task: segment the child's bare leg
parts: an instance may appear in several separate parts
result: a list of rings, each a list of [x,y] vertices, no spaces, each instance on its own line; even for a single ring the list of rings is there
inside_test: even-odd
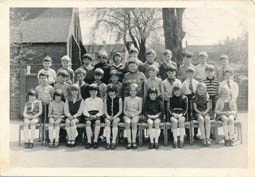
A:
[[[87,119],[86,124],[86,129],[87,141],[90,145],[91,143],[92,132],[91,125],[91,121],[88,121]]]
[[[198,118],[199,126],[201,134],[201,137],[204,141],[205,137],[205,127],[204,129],[205,122],[204,117],[202,115],[198,114],[197,116]]]
[[[132,130],[132,142],[135,143],[136,143],[137,128],[137,124],[139,117],[140,116],[136,116],[132,118],[134,119],[131,120]]]
[[[157,119],[153,122],[155,122],[155,130],[156,128],[155,132],[156,130],[155,135],[155,143],[158,143],[158,141],[160,134],[160,119]]]
[[[206,130],[205,128],[206,132],[206,139],[209,140],[210,138],[210,134],[211,130],[210,132],[211,126],[210,121],[210,117],[211,116],[207,115],[205,117],[205,124]]]
[[[131,143],[131,133],[130,129],[131,119],[127,117],[125,117],[125,127],[128,141],[128,143]]]
[[[54,128],[53,130],[54,124],[54,120],[55,119],[51,118],[49,120],[49,138],[51,143],[53,143],[54,139],[53,134]]]
[[[31,130],[31,134],[30,141],[32,144],[34,140],[35,130],[36,122],[37,124],[38,120],[37,118],[33,119],[32,119],[30,123]]]
[[[234,116],[233,115],[229,115],[228,118],[228,122],[229,132],[229,136],[230,140],[233,140],[234,138]]]
[[[66,125],[66,130],[68,138],[68,142],[69,141],[71,140],[71,136],[70,123],[71,123],[69,119],[66,119],[66,123],[65,127]]]
[[[148,126],[149,131],[150,143],[154,143],[153,138],[153,129],[152,131],[153,127],[153,121],[150,119],[147,120]]]
[[[184,141],[185,129],[185,122],[184,124],[185,120],[185,117],[181,116],[183,117],[180,117],[178,121],[179,121],[180,136],[180,141],[184,142],[182,141]]]
[[[112,130],[112,136],[113,134],[112,143],[115,144],[116,143],[116,139],[118,134],[118,124],[120,120],[121,119],[117,118],[114,120],[113,121],[112,127],[113,125]]]
[[[24,132],[25,143],[28,143],[29,141],[29,131],[28,127],[29,129],[30,120],[26,118],[25,117],[23,126]]]
[[[100,130],[100,120],[96,120],[95,125],[95,131],[94,142],[97,143]]]
[[[111,132],[110,127],[111,122],[107,119],[105,119],[105,128],[106,142],[108,144],[110,144],[110,136]]]
[[[228,122],[228,118],[224,115],[220,116],[222,117],[223,124],[223,128],[225,136],[225,139],[228,140],[229,140],[229,135]]]
[[[171,120],[170,118],[172,125],[172,130],[174,141],[174,143],[177,143],[177,124],[178,122],[176,118],[172,117],[171,116]]]

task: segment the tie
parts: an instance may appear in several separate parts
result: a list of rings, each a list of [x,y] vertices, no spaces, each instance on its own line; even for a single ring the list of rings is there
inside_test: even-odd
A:
[[[229,88],[231,88],[230,85],[230,81],[227,81],[227,84]]]
[[[190,81],[189,88],[192,93],[193,95],[194,93],[192,81],[191,79]]]

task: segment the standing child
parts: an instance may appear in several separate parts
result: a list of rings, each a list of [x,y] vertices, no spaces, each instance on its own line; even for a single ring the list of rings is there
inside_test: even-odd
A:
[[[82,65],[83,66],[81,66],[75,71],[82,69],[86,71],[86,75],[84,79],[84,81],[90,84],[92,83],[94,79],[94,75],[93,66],[91,66],[91,64],[92,58],[90,54],[84,54],[82,57],[81,61]]]
[[[72,69],[70,68],[71,62],[71,58],[67,55],[63,56],[61,59],[61,63],[62,67],[58,69],[57,73],[64,70],[68,72],[68,76],[66,80],[67,83],[70,84],[74,83],[74,73]]]
[[[83,111],[84,105],[79,92],[79,86],[75,84],[73,84],[70,88],[71,95],[68,98],[65,103],[64,112],[65,112],[65,116],[67,117],[65,121],[66,125],[66,130],[68,139],[67,140],[67,147],[74,147],[75,145],[75,140],[78,134],[76,125],[80,122],[82,122],[82,118],[81,118]]]
[[[97,59],[100,61],[95,65],[94,69],[94,73],[96,69],[99,68],[103,70],[104,72],[104,74],[102,78],[101,79],[103,83],[108,84],[109,80],[110,69],[110,65],[107,63],[108,59],[108,55],[106,51],[100,51],[97,56]]]
[[[104,104],[102,98],[98,97],[97,98],[98,90],[98,86],[95,84],[91,84],[89,87],[90,97],[85,100],[84,103],[84,111],[83,113],[85,117],[86,125],[87,142],[86,149],[87,149],[91,148],[92,144],[91,139],[93,134],[92,131],[92,125],[95,125],[94,134],[94,142],[93,147],[96,148],[98,147],[98,138],[100,130],[100,125],[103,120],[104,110]]]
[[[234,74],[232,69],[230,67],[226,68],[225,67],[224,73],[223,71],[224,77],[225,80],[220,83],[220,90],[223,87],[229,87],[230,91],[231,94],[229,95],[233,98],[232,99],[236,101],[239,94],[239,89],[238,84],[234,81],[233,80],[233,74]]]
[[[62,100],[63,94],[62,90],[56,89],[53,95],[53,101],[50,103],[49,108],[49,115],[48,113],[49,121],[49,140],[50,138],[49,148],[56,147],[58,147],[59,143],[60,124],[63,121],[64,117],[64,103]]]
[[[201,140],[203,145],[207,145],[209,146],[211,144],[210,139],[210,117],[209,113],[210,109],[209,96],[206,90],[206,85],[203,83],[199,83],[197,87],[196,93],[194,98],[194,102],[193,104],[196,115],[199,122],[199,126],[201,135]]]
[[[128,72],[129,72],[129,62],[130,60],[134,60],[136,62],[137,66],[137,70],[140,71],[141,71],[141,66],[142,68],[143,63],[142,61],[138,59],[138,53],[139,53],[137,49],[138,48],[132,47],[129,49],[129,56],[127,60],[125,65],[125,69],[124,74]]]
[[[218,115],[219,119],[223,121],[223,128],[225,136],[225,146],[233,146],[234,144],[234,120],[237,113],[237,107],[235,101],[230,97],[231,92],[229,88],[230,87],[222,87],[221,90],[219,99],[218,99],[216,104],[215,113]]]
[[[201,81],[206,78],[206,76],[205,69],[208,64],[207,65],[208,54],[204,51],[202,52],[200,52],[199,55],[199,62],[200,62],[199,64],[195,66],[196,74],[195,79],[199,81]]]
[[[138,85],[136,84],[131,84],[130,89],[130,96],[126,97],[124,101],[124,117],[125,125],[128,141],[127,149],[130,149],[132,146],[134,150],[135,149],[137,148],[136,140],[137,130],[137,124],[139,120],[140,115],[142,112],[142,98],[137,96],[136,97]],[[131,139],[131,131],[130,129],[132,126],[132,142]],[[130,126],[131,123],[131,127]]]
[[[159,68],[159,75],[161,78],[163,82],[168,76],[167,75],[167,74],[169,66],[172,65],[176,67],[177,69],[177,64],[173,61],[171,60],[172,56],[172,54],[171,50],[168,50],[168,49],[164,51],[163,54],[163,59],[161,64]]]
[[[44,72],[48,74],[49,78],[49,83],[51,86],[55,86],[54,85],[56,81],[56,74],[55,70],[54,70],[51,68],[50,68],[52,64],[52,60],[51,57],[47,56],[45,57],[44,58],[42,64],[43,65],[43,69],[41,69],[38,73],[38,78],[39,80],[39,76],[41,72]]]
[[[221,55],[219,59],[219,66],[220,66],[217,71],[217,78],[219,81],[220,82],[224,80],[224,70],[229,67],[229,57],[226,55]]]
[[[28,148],[33,148],[34,144],[33,145],[34,137],[35,133],[36,123],[38,123],[41,115],[42,113],[42,106],[41,101],[40,101],[36,99],[37,95],[35,91],[33,90],[29,90],[27,94],[28,101],[25,105],[23,114],[24,118],[24,128],[25,146],[23,147]],[[30,130],[29,132],[29,128],[30,126]]]
[[[106,149],[115,149],[116,147],[116,140],[118,132],[118,124],[120,120],[120,116],[122,113],[122,99],[116,95],[116,93],[117,89],[115,85],[109,84],[107,88],[107,91],[108,95],[104,102],[105,114],[105,125],[106,143]],[[112,133],[112,143],[110,143],[111,131]],[[112,126],[112,132],[111,129],[111,124]]]
[[[116,94],[118,97],[123,98],[123,95],[122,84],[119,80],[121,73],[120,73],[116,70],[111,70],[110,75],[110,84],[114,85],[115,86],[117,90],[116,89]]]
[[[183,54],[183,65],[180,66],[178,74],[178,77],[182,82],[186,80],[187,76],[187,69],[189,68],[193,68],[195,71],[195,66],[191,64],[193,53],[189,52],[190,51],[185,51]]]
[[[155,88],[150,88],[148,91],[148,95],[146,98],[144,112],[145,117],[146,117],[149,129],[150,144],[149,148],[152,149],[154,146],[156,150],[157,149],[159,148],[158,139],[159,141],[160,131],[160,123],[162,119],[163,115],[162,115],[164,108],[163,110],[162,98],[157,96],[157,89]],[[154,132],[153,126],[154,124],[155,130]],[[155,145],[154,142],[154,137],[155,139]]]
[[[105,83],[103,82],[102,81],[102,80],[104,76],[104,72],[101,68],[97,68],[96,70],[95,68],[94,75],[94,80],[93,84],[96,84],[99,90],[99,96],[103,99],[105,98],[107,90],[107,87]]]
[[[154,50],[152,49],[148,49],[150,50],[146,51],[145,58],[146,56],[146,62],[144,62],[141,68],[141,72],[143,72],[145,74],[146,78],[149,78],[149,70],[150,66],[155,65],[157,68],[158,71],[159,65],[158,63],[154,61],[156,57],[156,54]]]
[[[77,81],[76,84],[79,86],[82,99],[84,100],[89,97],[89,93],[88,88],[89,88],[89,84],[84,81],[84,80],[86,76],[86,71],[84,69],[80,68],[76,70],[75,73]]]
[[[113,70],[117,70],[119,74],[119,79],[120,83],[122,81],[125,68],[123,64],[122,63],[123,58],[121,54],[122,53],[116,52],[113,56],[113,63],[111,67],[111,71]]]
[[[172,131],[174,139],[173,147],[175,148],[180,147],[178,148],[183,148],[184,144],[185,126],[185,117],[187,113],[188,107],[188,100],[186,96],[181,94],[181,88],[179,85],[175,85],[173,89],[173,96],[170,98],[169,105],[170,120],[172,124]],[[178,143],[177,134],[177,130],[179,124],[180,140]]]
[[[206,75],[206,80],[205,78],[202,82],[206,84],[207,93],[209,94],[210,99],[212,102],[212,110],[214,110],[219,91],[219,81],[216,79],[215,74],[215,67],[212,65],[207,65],[205,69]]]
[[[147,93],[150,88],[156,88],[157,91],[157,95],[161,97],[162,99],[164,95],[164,90],[163,83],[161,79],[157,77],[158,69],[158,67],[154,65],[151,65],[149,68],[149,77],[146,81],[144,85],[144,100],[148,95],[148,93]]]
[[[57,89],[63,90],[62,91],[64,96],[63,101],[65,101],[69,95],[69,91],[70,83],[69,85],[66,81],[68,77],[69,74],[68,73],[66,70],[62,70],[58,71],[57,75],[58,79],[57,83],[54,86],[55,91]]]

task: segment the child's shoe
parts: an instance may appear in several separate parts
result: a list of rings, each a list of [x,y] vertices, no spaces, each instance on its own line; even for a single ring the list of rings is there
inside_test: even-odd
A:
[[[173,143],[173,148],[178,148],[178,143],[176,142]]]
[[[111,146],[110,145],[108,142],[105,147],[108,151],[109,150]]]
[[[159,149],[159,144],[157,143],[155,143],[155,149]]]
[[[184,147],[184,143],[185,142],[181,141],[179,142],[179,146],[177,147],[182,148]]]
[[[207,146],[210,146],[211,145],[211,141],[212,140],[208,139],[206,141]]]
[[[137,144],[135,143],[132,144],[133,149],[137,149]]]
[[[234,146],[234,140],[229,140],[229,146]]]
[[[207,142],[206,144],[206,139],[202,139],[201,142],[202,140],[202,145],[205,146],[206,146]]]
[[[92,143],[87,143],[85,147],[86,149],[90,149],[92,145],[90,144]]]
[[[116,149],[116,144],[114,143],[111,144],[111,149]]]
[[[152,143],[151,144],[150,142],[149,149],[153,149],[154,148],[154,144]]]
[[[131,149],[132,145],[133,144],[129,143],[128,142],[127,149]]]
[[[34,146],[34,143],[29,143],[29,147],[31,150]]]
[[[94,149],[98,148],[98,146],[97,142],[94,142],[93,147]]]
[[[55,148],[58,148],[59,146],[59,142],[55,142],[54,145]]]
[[[53,142],[50,142],[48,145],[49,148],[53,148],[54,145]]]
[[[225,140],[227,139],[223,140],[225,141],[225,146],[229,146],[229,140]]]
[[[29,143],[27,141],[24,145],[24,148],[29,148]]]

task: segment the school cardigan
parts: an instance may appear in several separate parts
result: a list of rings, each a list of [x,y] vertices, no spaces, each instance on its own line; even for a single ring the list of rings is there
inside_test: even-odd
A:
[[[159,75],[164,82],[165,78],[166,80],[168,76],[167,75],[169,65],[174,65],[177,69],[177,65],[174,61],[170,61],[168,64],[163,62],[160,66],[159,69]]]
[[[218,114],[219,114],[224,110],[224,106],[226,102],[222,99],[220,97],[217,101],[215,109],[215,113]],[[236,116],[237,110],[236,102],[232,99],[227,101],[229,102],[229,106],[230,110],[234,112],[234,116],[235,114]]]
[[[98,117],[102,116],[104,111],[104,107],[102,98],[96,97],[94,98],[90,97],[88,98],[84,101],[84,105],[83,114],[87,117],[91,116],[89,112],[92,111],[97,111],[99,112],[95,115]]]
[[[80,69],[82,69],[86,71],[86,76],[84,80],[86,83],[91,84],[93,83],[94,77],[94,73],[93,66],[92,66],[89,64],[88,66],[83,66],[85,65],[80,66],[77,70]]]
[[[79,99],[75,101],[77,102],[73,102],[72,100],[67,99],[65,103],[64,112],[65,112],[65,116],[68,117],[72,116],[76,117],[76,118],[81,116],[83,112],[83,110],[84,104],[82,99]]]
[[[53,115],[62,116],[64,115],[64,111],[65,103],[62,101],[58,102],[54,101],[50,103],[49,108],[49,114],[48,114],[49,116]]]
[[[172,95],[174,96],[170,98],[169,107],[169,111],[171,115],[174,113],[181,114],[181,112],[184,116],[187,112],[188,108],[188,101],[186,96],[182,95],[183,96],[178,96],[178,97],[174,95]]]
[[[26,110],[26,114],[29,116],[33,116],[39,113],[39,107],[41,103],[39,100],[35,100],[34,102],[27,102],[25,105]]]
[[[187,95],[193,94],[192,93],[189,87],[190,87],[190,79],[186,79],[182,84],[182,94]],[[193,79],[192,80],[192,87],[195,94],[197,87],[199,83],[197,80]]]
[[[172,97],[172,91],[174,86],[178,85],[182,87],[182,85],[181,81],[175,78],[173,79],[168,79],[168,78],[164,80],[163,83],[163,87],[164,97],[165,101],[169,101],[170,97]]]
[[[40,85],[35,88],[37,89],[35,89],[38,96],[38,100],[42,101],[43,104],[49,104],[51,101],[53,93],[54,90],[52,86],[48,85],[46,86],[42,86]]]
[[[157,100],[152,100],[148,97],[146,97],[146,101],[144,107],[144,114],[147,118],[147,115],[155,115],[160,113],[160,117],[159,115],[160,119],[162,116],[163,108],[162,99],[160,98],[155,99]]]
[[[205,78],[202,82],[206,84],[207,94],[208,92],[209,96],[217,96],[219,91],[219,81],[214,77],[211,79],[207,77],[206,76],[206,80]]]
[[[230,89],[232,99],[236,100],[238,96],[239,92],[239,87],[237,83],[232,80],[229,81],[229,86],[228,83],[226,80],[222,81],[220,84],[220,89],[219,89],[221,92],[221,88],[224,87],[229,87]]]
[[[117,96],[114,98],[107,97],[106,100],[107,110],[106,110],[108,115],[111,116],[115,116],[119,111],[120,97]]]
[[[39,77],[40,73],[44,72],[48,74],[49,77],[48,78],[49,84],[54,84],[56,81],[56,77],[57,79],[56,74],[55,70],[54,70],[51,68],[47,69],[49,70],[43,69],[42,69],[39,71],[37,76],[39,80]]]

